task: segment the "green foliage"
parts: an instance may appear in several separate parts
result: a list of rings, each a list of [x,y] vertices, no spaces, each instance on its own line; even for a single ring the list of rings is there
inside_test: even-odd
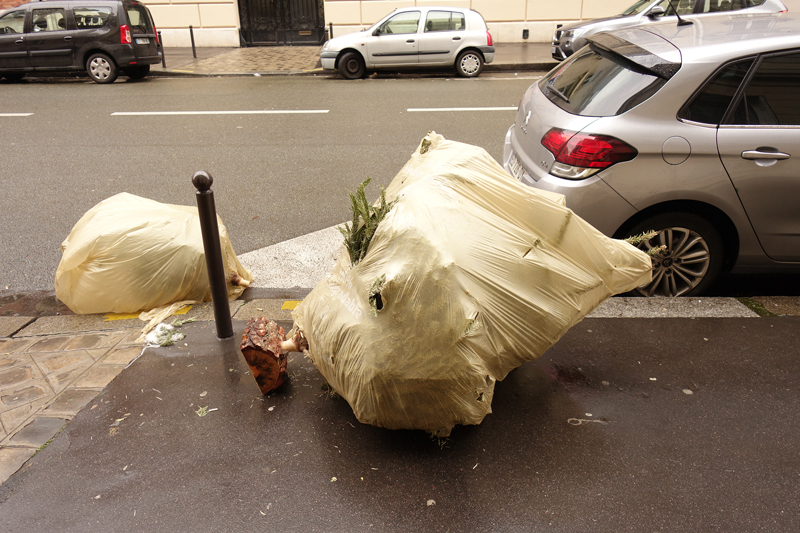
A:
[[[353,215],[352,224],[346,224],[338,228],[344,238],[344,243],[353,265],[357,264],[365,257],[370,243],[379,224],[397,201],[386,202],[385,191],[381,188],[380,199],[377,206],[370,205],[366,197],[365,188],[372,179],[368,177],[358,188],[355,194],[350,193],[351,207]]]
[[[667,250],[665,245],[653,247],[646,250],[642,249],[640,245],[649,241],[657,236],[660,233],[656,231],[650,231],[637,235],[629,237],[623,240],[630,244],[638,247],[648,255],[652,257],[657,257]]]

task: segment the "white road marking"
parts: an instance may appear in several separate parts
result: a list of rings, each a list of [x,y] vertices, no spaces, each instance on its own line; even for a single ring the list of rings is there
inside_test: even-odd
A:
[[[24,117],[33,115],[33,113],[0,113],[0,117]]]
[[[114,112],[110,114],[113,116],[162,116],[185,115],[239,115],[262,114],[324,114],[330,111],[326,109],[324,110],[250,110],[228,111],[164,111],[142,112]]]
[[[446,112],[469,111],[516,111],[518,107],[462,107],[460,108],[408,108],[406,112]]]

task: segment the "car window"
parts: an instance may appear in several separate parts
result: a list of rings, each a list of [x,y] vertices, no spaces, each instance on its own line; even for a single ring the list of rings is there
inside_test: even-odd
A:
[[[107,23],[111,13],[111,7],[74,7],[73,12],[78,29],[86,29],[104,27]]]
[[[553,103],[570,113],[583,116],[613,116],[621,114],[648,99],[666,83],[665,79],[643,69],[615,54],[599,50],[593,45],[575,54],[548,74],[539,84],[540,89]]]
[[[400,13],[392,17],[383,23],[379,28],[381,34],[402,34],[417,33],[421,13],[418,11]]]
[[[461,30],[465,29],[465,14],[446,11],[430,11],[427,16],[424,30],[426,33],[431,32],[446,31]]]
[[[757,6],[764,4],[765,0],[699,0],[695,12],[700,13],[734,11]]]
[[[35,32],[40,32],[66,30],[66,23],[65,10],[62,8],[49,8],[47,9],[33,9],[32,14],[33,25],[31,29]]]
[[[153,29],[149,18],[145,9],[142,5],[135,4],[127,6],[127,13],[131,28],[132,33],[153,33]]]
[[[753,59],[749,59],[730,64],[719,71],[712,78],[679,114],[679,118],[706,124],[718,125],[722,120],[736,92],[753,63]]]
[[[629,16],[636,15],[644,11],[652,2],[652,0],[640,0],[622,12],[620,16]]]
[[[0,18],[0,32],[7,34],[22,33],[24,29],[24,22],[26,13],[25,10],[18,10],[7,13]]]
[[[731,119],[728,123],[738,125],[800,125],[800,102],[797,97],[800,93],[800,53],[772,56],[763,59],[749,82]]]

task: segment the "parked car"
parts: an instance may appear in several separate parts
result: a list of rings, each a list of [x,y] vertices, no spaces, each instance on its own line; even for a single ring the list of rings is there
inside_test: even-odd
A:
[[[345,79],[358,79],[364,77],[368,70],[402,67],[455,67],[459,75],[465,77],[474,77],[479,75],[485,63],[492,63],[494,56],[493,39],[482,16],[475,10],[446,7],[415,7],[395,10],[367,30],[334,38],[324,44],[320,53],[322,68],[326,70],[338,70]]]
[[[18,81],[31,72],[86,71],[91,79],[98,83],[112,83],[121,72],[130,78],[143,78],[149,73],[151,64],[161,63],[162,52],[151,14],[145,4],[132,0],[52,0],[26,4],[10,9],[0,15],[0,75],[11,81]]]
[[[618,15],[560,26],[556,30],[553,38],[551,50],[552,57],[560,61],[568,57],[586,44],[588,37],[597,33],[636,25],[653,23],[663,20],[672,20],[677,22],[676,14],[687,19],[702,18],[716,13],[732,11],[743,11],[747,13],[768,13],[783,12],[788,10],[780,0],[640,0]]]
[[[653,282],[638,290],[645,295],[675,296],[700,294],[709,287],[720,272],[732,268],[739,272],[781,270],[800,271],[800,87],[800,17],[789,14],[741,14],[712,16],[683,27],[669,21],[590,36],[589,45],[564,61],[523,94],[515,121],[506,134],[503,161],[509,173],[530,186],[565,194],[568,207],[607,235],[621,238],[651,230],[660,232],[641,247],[665,245],[667,250],[654,261]]]

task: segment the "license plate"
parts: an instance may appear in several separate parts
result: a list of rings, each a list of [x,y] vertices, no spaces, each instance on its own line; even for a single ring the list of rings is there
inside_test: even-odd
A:
[[[136,41],[137,44],[150,44],[150,42],[148,38],[137,38]]]
[[[509,169],[512,175],[513,176],[520,181],[527,180],[532,182],[531,176],[527,173],[516,155],[512,153],[509,159]]]

